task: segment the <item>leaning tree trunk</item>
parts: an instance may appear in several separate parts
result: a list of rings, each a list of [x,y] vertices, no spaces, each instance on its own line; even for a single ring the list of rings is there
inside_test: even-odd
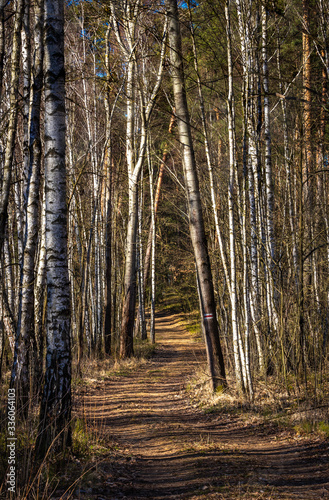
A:
[[[70,290],[68,272],[67,245],[66,169],[65,162],[65,83],[64,60],[64,0],[45,0],[45,7],[45,132],[45,171],[47,271],[47,349],[45,382],[40,414],[39,436],[37,442],[37,448],[39,455],[43,456],[56,437],[62,447],[70,441],[71,397],[71,357],[70,334]]]
[[[196,166],[185,89],[180,29],[178,18],[177,0],[167,0],[167,12],[169,23],[169,36],[170,56],[176,113],[178,125],[179,137],[183,150],[183,162],[187,191],[190,233],[193,247],[200,286],[200,298],[205,330],[207,355],[213,387],[215,389],[226,384],[225,368],[220,344],[212,277],[204,225]]]

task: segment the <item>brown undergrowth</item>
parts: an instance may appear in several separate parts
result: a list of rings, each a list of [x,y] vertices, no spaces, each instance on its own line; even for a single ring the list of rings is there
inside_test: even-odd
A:
[[[329,439],[329,380],[322,376],[321,388],[310,381],[307,387],[302,383],[297,383],[296,378],[292,375],[284,382],[280,383],[278,377],[268,376],[266,380],[258,378],[253,383],[254,394],[251,400],[235,390],[234,378],[228,375],[228,389],[214,393],[211,384],[207,365],[199,365],[186,383],[186,391],[193,405],[201,409],[208,414],[224,414],[238,416],[246,422],[274,426],[281,430],[288,431],[299,437]],[[188,331],[194,341],[201,341],[201,332],[198,311],[193,311],[188,314],[180,314],[179,324]]]
[[[77,407],[83,408],[83,395],[86,388],[91,387],[97,388],[97,384],[112,378],[125,377],[142,367],[147,365],[156,347],[147,341],[137,340],[135,344],[135,356],[125,360],[119,360],[116,355],[105,359],[85,358],[79,376],[75,361],[72,368],[73,417],[70,424],[72,429],[72,447],[60,453],[53,451],[56,440],[52,444],[44,460],[40,463],[36,462],[34,450],[37,435],[38,423],[38,399],[31,400],[27,419],[23,419],[18,415],[16,423],[16,434],[17,438],[16,447],[17,479],[15,495],[8,493],[6,482],[6,475],[8,471],[7,449],[6,418],[5,411],[1,417],[2,424],[0,434],[0,477],[2,478],[0,486],[0,499],[9,499],[18,498],[22,500],[46,500],[55,497],[67,500],[89,492],[93,483],[102,477],[99,473],[99,466],[106,461],[107,468],[111,468],[111,464],[115,462],[117,470],[121,463],[125,464],[127,457],[126,451],[115,442],[106,428],[89,415],[87,420],[83,412],[78,417],[73,409]],[[1,407],[6,409],[6,390],[2,392]],[[6,377],[5,387],[9,386],[9,372]]]
[[[207,414],[219,414],[232,415],[240,418],[247,423],[274,426],[281,430],[293,433],[299,437],[313,437],[329,440],[329,384],[326,384],[328,390],[321,400],[315,401],[310,397],[302,397],[297,394],[288,393],[285,387],[277,382],[274,378],[268,377],[266,382],[258,380],[254,384],[254,396],[252,401],[248,400],[234,389],[234,381],[229,380],[229,389],[213,394],[207,371],[207,365],[198,367],[189,379],[186,385],[186,390],[193,405],[199,407]]]
[[[282,388],[270,381],[265,385],[258,381],[255,385],[255,398],[253,402],[244,401],[233,389],[213,395],[210,390],[205,363],[204,343],[199,340],[195,326],[193,337],[189,334],[181,316],[159,313],[156,323],[157,350],[142,343],[139,357],[122,362],[113,360],[85,361],[81,377],[74,378],[73,447],[65,456],[51,453],[42,464],[31,468],[26,484],[20,488],[18,498],[38,500],[64,500],[167,499],[220,500],[241,499],[248,500],[329,498],[329,482],[328,478],[329,448],[326,438],[326,416],[319,413],[319,408],[310,408],[299,398],[294,404]],[[303,422],[303,417],[308,422],[314,422],[309,428]],[[33,449],[25,442],[25,449]]]
[[[257,398],[262,394],[262,402],[246,402],[232,390],[214,395],[209,390],[205,358],[204,345],[197,337],[196,327],[191,338],[181,315],[160,314],[157,320],[157,335],[159,346],[151,360],[131,372],[103,377],[85,388],[84,401],[79,411],[85,415],[84,419],[111,435],[123,452],[127,453],[126,463],[107,471],[101,466],[103,478],[95,481],[90,492],[81,494],[81,498],[169,499],[276,499],[329,498],[328,467],[328,446],[323,436],[313,434],[300,438],[291,425],[278,424],[278,415],[284,410],[289,412],[283,390],[279,405],[277,400],[278,388],[257,385]]]

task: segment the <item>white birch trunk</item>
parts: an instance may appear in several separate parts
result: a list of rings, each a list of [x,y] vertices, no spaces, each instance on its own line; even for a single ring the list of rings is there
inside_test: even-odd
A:
[[[233,348],[235,372],[237,385],[239,391],[243,391],[247,389],[247,377],[245,372],[244,353],[244,348],[241,342],[241,336],[239,329],[237,314],[236,270],[235,241],[234,214],[234,181],[236,168],[235,149],[234,131],[235,127],[234,106],[233,81],[233,75],[231,47],[231,31],[229,6],[229,0],[225,5],[227,44],[228,70],[228,98],[227,102],[228,112],[229,152],[229,162],[230,166],[229,171],[228,204],[229,218],[230,262],[231,266],[230,282],[232,317],[232,332]]]
[[[279,331],[279,320],[277,312],[277,298],[276,259],[276,249],[273,216],[274,218],[274,199],[273,186],[272,165],[271,142],[270,111],[269,94],[268,71],[267,40],[267,9],[263,4],[261,8],[262,26],[262,47],[263,69],[264,110],[264,123],[265,145],[265,175],[266,197],[266,243],[267,253],[266,274],[267,280],[266,284],[270,314],[270,318],[272,322],[271,326],[277,336]]]
[[[151,92],[145,95],[137,74],[136,36],[137,23],[140,12],[140,2],[128,2],[124,4],[124,18],[122,21],[126,40],[124,44],[118,25],[117,9],[114,2],[110,2],[114,30],[119,45],[125,57],[127,70],[126,91],[127,100],[126,111],[126,158],[128,173],[129,213],[125,251],[126,262],[125,263],[124,296],[122,310],[122,321],[120,339],[120,358],[128,357],[133,354],[133,330],[135,318],[136,286],[136,253],[137,231],[137,209],[138,205],[137,186],[143,164],[146,147],[147,129],[162,79],[163,65],[165,54],[165,46],[167,27],[165,23],[161,44],[160,57],[155,83]],[[140,122],[140,137],[138,147],[135,143],[134,129],[137,118],[135,99],[135,87],[137,88],[140,101],[140,112],[138,118]]]
[[[259,277],[259,235],[261,234],[260,203],[259,180],[258,176],[259,170],[259,156],[256,125],[256,115],[259,119],[254,101],[257,92],[255,88],[255,76],[256,64],[254,59],[255,53],[253,46],[254,42],[251,40],[252,20],[251,4],[249,0],[246,4],[242,4],[241,0],[236,0],[238,16],[240,40],[243,66],[244,108],[245,134],[244,135],[244,163],[248,179],[248,183],[245,182],[245,188],[248,184],[251,240],[250,251],[250,273],[251,277],[250,284],[250,308],[258,351],[260,365],[263,365],[263,358],[260,334],[260,300]]]
[[[64,60],[64,0],[45,0],[45,9],[45,152],[46,232],[47,264],[47,348],[45,381],[40,413],[39,435],[36,446],[39,454],[43,457],[56,436],[63,447],[70,438],[71,402],[71,357],[70,334],[70,287],[68,273],[67,242],[67,217],[65,147],[66,124],[65,119],[65,83]]]
[[[23,84],[23,173],[22,192],[25,196],[29,173],[28,173],[30,160],[29,159],[29,126],[30,104],[31,78],[31,44],[30,21],[30,2],[25,1],[23,21],[22,38],[22,62]],[[24,205],[27,203],[27,199],[25,198]],[[35,9],[39,9],[37,5]]]
[[[40,122],[41,93],[43,82],[43,43],[42,39],[43,25],[43,7],[36,7],[34,32],[35,38],[35,47],[33,71],[33,80],[31,106],[31,116],[29,122],[29,130],[27,134],[29,139],[28,150],[28,162],[26,194],[26,209],[24,243],[20,282],[21,287],[20,294],[20,304],[18,318],[16,349],[12,375],[12,383],[18,381],[21,393],[25,401],[21,401],[27,410],[26,400],[29,396],[30,375],[29,370],[31,360],[32,366],[36,366],[36,358],[37,348],[35,338],[34,309],[34,291],[35,275],[34,268],[36,255],[38,232],[41,155]]]
[[[156,215],[154,199],[154,194],[153,190],[154,182],[153,180],[154,176],[154,171],[153,166],[151,161],[150,146],[148,140],[147,149],[147,153],[149,173],[150,194],[151,216],[151,226],[152,234],[151,245],[152,243],[151,252],[151,291],[150,332],[150,340],[153,345],[155,342],[155,304],[156,282],[156,263],[155,259],[156,253]],[[163,161],[161,165],[163,165]]]
[[[139,286],[139,314],[141,330],[141,337],[144,341],[147,337],[146,327],[145,312],[145,296],[144,292],[145,288],[144,279],[143,253],[142,234],[142,228],[143,206],[143,171],[141,172],[140,191],[140,197],[138,211],[138,264]],[[137,330],[135,333],[138,334]]]
[[[24,5],[24,0],[17,0],[12,47],[10,75],[10,102],[9,119],[3,171],[0,196],[0,253],[1,255],[5,237],[5,231],[7,219],[7,211],[11,184],[13,159],[15,144],[17,124],[18,104],[18,93],[19,87],[20,65],[21,33]]]
[[[38,362],[36,367],[39,374],[42,373],[43,363],[44,337],[44,305],[46,297],[45,295],[46,289],[46,259],[47,255],[46,246],[46,214],[45,191],[45,186],[43,186],[43,192],[40,217],[39,241],[39,254],[37,263],[36,280],[34,288],[34,301],[35,323],[35,336],[38,352]]]

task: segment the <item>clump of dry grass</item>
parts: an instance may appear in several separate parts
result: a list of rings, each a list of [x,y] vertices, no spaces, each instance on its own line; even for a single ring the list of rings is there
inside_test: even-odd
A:
[[[254,385],[254,400],[249,400],[235,390],[234,380],[228,377],[228,389],[213,392],[209,373],[206,365],[200,365],[186,383],[186,390],[193,406],[201,408],[205,413],[226,414],[241,418],[249,423],[274,424],[297,433],[298,435],[315,434],[324,438],[329,438],[329,396],[320,403],[309,397],[300,398],[300,393],[289,391],[273,377],[265,381],[257,380]]]
[[[206,365],[199,365],[193,374],[188,380],[186,385],[186,389],[193,405],[201,408],[208,413],[235,412],[243,407],[250,406],[250,404],[241,398],[241,396],[233,389],[220,389],[216,392],[213,391],[210,377],[208,369]],[[232,381],[229,380],[229,386],[232,387]]]
[[[84,359],[80,369],[80,373],[73,377],[73,387],[83,386],[95,383],[101,380],[105,380],[114,376],[126,376],[142,366],[148,364],[150,359],[155,351],[156,345],[150,344],[149,341],[141,341],[137,339],[135,342],[135,354],[133,357],[125,359],[119,359],[115,353],[113,356],[101,359],[89,357]],[[73,369],[73,374],[78,371]]]

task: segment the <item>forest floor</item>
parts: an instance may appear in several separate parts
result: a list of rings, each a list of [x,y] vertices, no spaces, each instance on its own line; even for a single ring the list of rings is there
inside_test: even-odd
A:
[[[329,499],[329,441],[314,438],[299,438],[291,431],[262,423],[249,422],[240,415],[208,413],[193,402],[186,390],[187,381],[195,369],[205,361],[205,351],[203,343],[194,339],[178,322],[178,315],[158,315],[156,321],[157,348],[153,357],[135,370],[120,370],[114,375],[103,380],[95,380],[79,391],[77,412],[97,431],[99,443],[107,436],[113,443],[112,454],[102,456],[88,473],[86,464],[81,474],[82,478],[70,492],[69,497],[58,490],[51,498],[94,499],[100,500],[133,499],[287,499]]]

